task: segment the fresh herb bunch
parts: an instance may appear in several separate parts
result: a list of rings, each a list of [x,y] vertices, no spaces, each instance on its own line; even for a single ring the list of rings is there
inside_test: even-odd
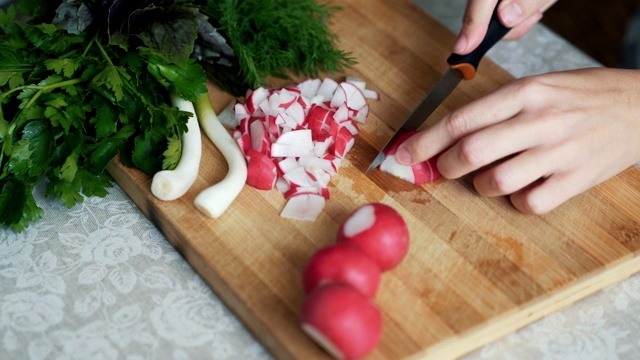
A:
[[[212,18],[235,52],[234,65],[240,70],[241,79],[230,79],[227,70],[219,64],[202,61],[201,63],[214,79],[226,79],[227,83],[221,85],[237,96],[243,95],[246,89],[265,85],[269,77],[286,78],[290,75],[299,76],[316,77],[321,72],[338,73],[356,63],[351,54],[336,47],[336,37],[329,28],[331,17],[340,7],[331,5],[329,1],[322,3],[312,0],[203,0],[202,11]]]
[[[0,214],[0,224],[21,230],[44,214],[35,203],[32,193],[35,185],[47,178],[46,195],[60,199],[68,208],[83,200],[82,194],[104,196],[112,181],[104,171],[107,164],[119,153],[123,163],[150,173],[176,165],[181,153],[180,138],[185,129],[189,114],[170,106],[169,91],[191,101],[206,91],[204,71],[191,59],[180,65],[171,61],[163,54],[146,47],[131,49],[121,46],[109,46],[98,32],[70,33],[51,23],[25,24],[16,21],[17,13],[13,6],[0,13]]]
[[[169,94],[174,93],[190,102],[205,93],[207,75],[232,95],[243,96],[248,89],[266,85],[270,77],[285,77],[289,74],[315,76],[322,72],[339,72],[355,63],[349,54],[335,48],[335,37],[328,29],[329,17],[340,8],[307,0],[60,0],[19,0],[7,10],[0,10],[0,225],[21,230],[44,215],[32,196],[34,185],[46,180],[46,195],[61,200],[68,208],[83,200],[83,196],[104,196],[112,180],[103,170],[117,154],[124,165],[137,168],[149,174],[175,167],[181,156],[181,140],[189,115],[170,106]]]

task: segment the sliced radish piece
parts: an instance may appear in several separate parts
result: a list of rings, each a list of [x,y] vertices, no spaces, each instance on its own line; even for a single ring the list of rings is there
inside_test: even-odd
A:
[[[326,201],[324,196],[316,194],[301,194],[290,197],[279,215],[283,217],[298,220],[311,221],[315,221],[323,209]]]
[[[345,90],[347,96],[346,101],[347,106],[351,109],[357,110],[360,109],[367,104],[366,100],[360,88],[353,84],[348,82],[341,83],[341,85]]]
[[[239,122],[238,122],[236,118],[236,114],[234,110],[236,103],[232,101],[218,114],[218,118],[222,125],[229,129],[235,129]]]
[[[284,133],[271,145],[271,157],[296,157],[310,155],[313,153],[314,147],[311,130],[305,130],[297,130]]]
[[[369,99],[378,100],[380,99],[380,95],[377,91],[370,89],[363,89],[362,91],[365,98]]]
[[[336,89],[331,99],[330,106],[333,108],[337,108],[346,103],[347,98],[347,94],[344,87],[340,84],[339,84]]]
[[[354,139],[354,135],[350,132],[348,128],[344,127],[339,130],[335,140],[335,143],[332,145],[333,149],[333,155],[337,156],[343,159],[347,152],[351,149],[354,144],[355,140]]]
[[[281,159],[277,164],[277,165],[281,173],[284,174],[289,172],[297,168],[301,168],[302,167],[294,157],[289,157]]]
[[[349,119],[349,109],[346,104],[347,103],[342,103],[336,110],[334,116],[334,120],[339,123],[350,120]]]
[[[325,133],[317,136],[315,140],[313,154],[314,155],[319,158],[323,157],[327,152],[329,148],[333,142],[333,138],[329,133]]]
[[[271,143],[268,133],[263,122],[257,119],[251,122],[249,128],[249,132],[251,140],[251,149],[263,154],[266,154],[270,151]]]
[[[330,100],[333,96],[334,93],[338,86],[338,82],[330,78],[325,78],[322,82],[317,92],[317,95],[320,96],[325,100]]]
[[[303,167],[301,165],[300,167],[294,168],[284,173],[283,178],[291,184],[296,186],[307,187],[311,187],[313,184],[315,179],[309,175],[311,174]]]
[[[364,123],[368,117],[370,111],[370,107],[368,104],[364,104],[366,105],[361,108],[352,116],[352,120],[353,120],[360,123]]]
[[[276,166],[272,160],[268,155],[256,151],[252,149],[250,149],[247,154],[248,161],[247,168],[247,178],[246,183],[254,188],[264,190],[269,190],[273,188],[277,180]]]
[[[322,83],[323,82],[319,79],[316,78],[312,79],[308,79],[299,84],[298,87],[301,91],[301,95],[304,97],[308,99],[312,98],[317,94],[318,90]]]
[[[286,89],[282,89],[279,94],[279,102],[277,106],[279,108],[286,108],[290,106],[295,102],[298,97],[299,93],[295,93]]]
[[[359,78],[352,76],[347,76],[345,81],[355,85],[356,86],[360,89],[365,89],[366,85],[366,82],[363,80]]]
[[[285,109],[285,113],[289,116],[295,121],[297,125],[301,125],[304,124],[306,118],[306,114],[302,105],[298,102],[295,102]]]
[[[266,88],[260,87],[251,92],[245,102],[249,115],[254,116],[258,115],[257,112],[259,109],[261,103],[266,100],[269,95],[269,91]]]
[[[320,170],[330,174],[336,174],[336,169],[331,160],[318,157],[314,156],[304,156],[299,158],[298,163],[304,167],[308,171],[314,172],[312,171]]]

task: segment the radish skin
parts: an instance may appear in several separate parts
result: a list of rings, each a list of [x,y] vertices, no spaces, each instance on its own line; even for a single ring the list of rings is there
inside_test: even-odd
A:
[[[193,103],[183,99],[177,95],[172,93],[170,99],[172,105],[178,107],[179,110],[188,112],[192,114],[189,118],[187,124],[187,130],[183,135],[181,140],[182,144],[182,154],[177,166],[171,170],[163,170],[156,173],[153,177],[151,187],[151,191],[154,196],[161,200],[166,201],[176,200],[185,194],[193,184],[198,176],[199,168],[202,152],[201,133]]]
[[[211,105],[208,93],[204,93],[196,100],[195,107],[201,127],[214,144],[221,152],[228,164],[228,172],[224,179],[202,191],[194,200],[196,208],[206,215],[212,218],[217,218],[222,215],[236,198],[245,185],[247,178],[247,164],[243,153],[236,141],[229,133],[220,122]]]

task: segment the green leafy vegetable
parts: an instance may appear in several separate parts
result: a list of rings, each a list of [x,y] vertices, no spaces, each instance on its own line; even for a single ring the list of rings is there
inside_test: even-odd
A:
[[[169,94],[172,90],[193,101],[206,90],[205,75],[201,67],[187,57],[181,65],[152,49],[142,46],[133,50],[104,43],[99,33],[80,32],[74,34],[51,24],[24,24],[8,21],[18,13],[11,9],[1,13],[0,53],[0,134],[2,142],[0,156],[0,223],[20,230],[43,215],[36,205],[32,193],[34,185],[46,180],[46,194],[60,200],[69,207],[83,200],[83,196],[104,196],[112,180],[103,170],[118,153],[126,164],[150,173],[175,165],[179,155],[172,152],[181,150],[169,145],[184,132],[189,114],[170,106]]]
[[[320,72],[326,71],[334,73],[343,71],[345,67],[350,66],[356,62],[347,52],[337,49],[335,45],[336,37],[328,28],[331,15],[340,8],[327,3],[321,4],[313,0],[208,0],[202,10],[220,23],[221,30],[228,40],[237,56],[237,65],[241,74],[242,83],[234,84],[235,79],[230,75],[224,65],[209,63],[203,60],[203,65],[213,76],[214,80],[219,78],[226,82],[221,85],[236,95],[243,95],[246,88],[254,88],[265,85],[268,77],[286,78],[288,74],[316,77]]]
[[[190,114],[169,105],[169,94],[173,93],[188,101],[194,101],[207,91],[205,81],[210,77],[234,96],[244,95],[247,89],[265,85],[270,77],[285,77],[289,74],[315,76],[320,72],[337,72],[355,63],[349,54],[335,47],[335,37],[328,29],[329,17],[340,8],[309,0],[111,0],[19,0],[5,10],[0,10],[0,225],[21,230],[44,215],[32,196],[35,185],[46,181],[46,195],[58,199],[69,207],[83,200],[84,196],[105,196],[112,180],[103,170],[116,155],[124,165],[137,168],[150,174],[175,167],[182,153],[181,138]]]

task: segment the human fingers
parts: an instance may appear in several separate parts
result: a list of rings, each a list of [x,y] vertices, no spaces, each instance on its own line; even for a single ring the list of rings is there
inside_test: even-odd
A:
[[[572,130],[567,128],[571,122],[564,122],[560,124],[552,124],[555,119],[554,114],[546,114],[540,111],[531,110],[475,132],[459,140],[438,158],[438,168],[443,177],[453,179],[484,168],[491,165],[490,169],[486,170],[476,177],[476,187],[479,193],[486,196],[504,195],[520,189],[540,176],[524,170],[535,169],[539,172],[540,167],[532,166],[521,160],[532,153],[531,149],[539,148],[563,138]],[[515,157],[515,158],[499,165],[496,162]],[[556,130],[551,132],[552,125]],[[533,160],[537,163],[539,159],[528,159]]]
[[[524,213],[530,214],[541,215],[549,212],[570,199],[587,190],[594,184],[586,183],[579,172],[563,172],[561,173],[556,173],[549,177],[527,187],[510,195],[510,201],[515,208]]]
[[[519,0],[502,0],[498,7],[498,15],[502,24],[512,29],[505,37],[505,39],[515,39],[519,38],[523,35],[536,23],[542,18],[542,13],[558,0],[533,0],[529,1]],[[466,55],[475,49],[482,41],[486,33],[488,25],[497,1],[477,0],[470,0],[467,4],[462,27],[455,45],[454,46],[453,52],[461,55]]]
[[[463,106],[446,115],[432,126],[415,134],[400,145],[396,154],[396,159],[403,164],[415,164],[430,158],[450,147],[460,139],[485,127],[511,118],[522,110],[523,102],[521,91],[519,91],[520,85],[524,80],[520,80],[509,84],[486,96]]]
[[[514,28],[524,23],[529,19],[534,19],[539,16],[558,0],[502,0],[498,8],[498,17],[503,25],[510,28]]]
[[[454,54],[466,55],[472,51],[480,44],[486,33],[492,15],[498,0],[468,0],[463,20],[463,24],[453,49]]]

